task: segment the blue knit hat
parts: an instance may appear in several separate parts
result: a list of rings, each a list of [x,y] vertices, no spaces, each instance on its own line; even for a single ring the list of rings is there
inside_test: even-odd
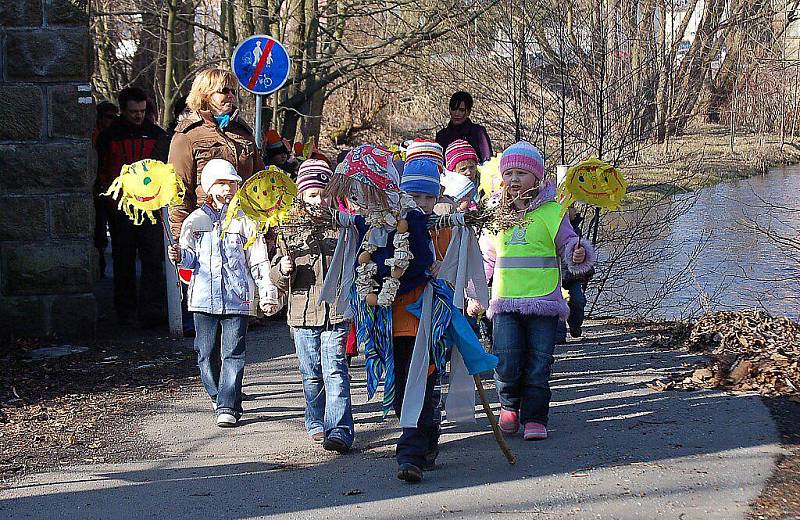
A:
[[[420,158],[406,163],[404,168],[400,186],[402,190],[408,193],[423,193],[438,197],[440,194],[440,176],[438,163],[433,160],[425,158]]]

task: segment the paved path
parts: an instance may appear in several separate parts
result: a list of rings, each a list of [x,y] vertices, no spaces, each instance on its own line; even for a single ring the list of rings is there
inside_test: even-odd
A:
[[[505,463],[483,417],[474,425],[445,426],[439,465],[420,485],[411,486],[395,479],[393,449],[399,426],[393,417],[383,421],[377,404],[366,402],[363,367],[353,370],[357,439],[354,453],[337,457],[308,442],[302,425],[303,397],[286,327],[274,323],[251,332],[245,391],[256,399],[245,402],[246,414],[239,429],[229,430],[215,428],[208,400],[199,389],[183,400],[166,404],[142,421],[146,435],[163,446],[163,458],[155,461],[110,465],[74,466],[61,471],[33,476],[0,493],[0,518],[168,518],[172,519],[285,517],[290,518],[484,518],[488,517],[517,518],[742,518],[748,512],[748,503],[758,495],[780,450],[774,424],[759,398],[706,392],[652,392],[642,383],[689,359],[679,353],[651,351],[644,342],[611,326],[595,324],[587,328],[587,339],[560,346],[553,379],[552,437],[545,442],[527,443],[516,437],[510,442],[520,461],[514,468]]]

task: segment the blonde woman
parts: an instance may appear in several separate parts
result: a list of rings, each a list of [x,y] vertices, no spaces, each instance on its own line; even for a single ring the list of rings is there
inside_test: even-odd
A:
[[[245,180],[265,166],[256,145],[251,128],[239,117],[237,105],[237,80],[230,71],[219,68],[211,68],[201,72],[196,76],[187,99],[187,111],[176,127],[169,149],[169,162],[173,164],[178,175],[186,185],[187,191],[182,205],[170,209],[170,223],[173,235],[178,238],[184,219],[205,200],[206,195],[201,187],[200,173],[207,162],[213,159],[223,159],[234,165],[238,174]]]

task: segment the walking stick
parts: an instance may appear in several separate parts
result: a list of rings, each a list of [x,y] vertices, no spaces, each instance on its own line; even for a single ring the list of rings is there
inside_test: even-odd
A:
[[[479,374],[475,374],[474,376],[475,385],[477,390],[485,413],[491,425],[495,439],[504,455],[510,464],[512,465],[516,464],[517,460],[500,431],[496,418],[493,413],[490,406]]]

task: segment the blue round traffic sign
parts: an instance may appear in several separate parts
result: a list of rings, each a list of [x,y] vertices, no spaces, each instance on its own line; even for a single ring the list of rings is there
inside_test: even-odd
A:
[[[267,35],[256,35],[246,39],[239,44],[234,51],[231,60],[231,67],[242,87],[252,93],[262,95],[270,94],[281,88],[288,79],[291,61],[287,51],[281,43]]]

